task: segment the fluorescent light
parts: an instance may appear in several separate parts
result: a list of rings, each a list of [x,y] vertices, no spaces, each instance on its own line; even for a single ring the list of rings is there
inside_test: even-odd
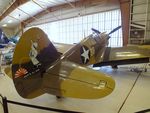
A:
[[[8,23],[12,23],[12,20],[9,20]]]
[[[5,27],[8,25],[6,24],[1,25],[4,27]]]

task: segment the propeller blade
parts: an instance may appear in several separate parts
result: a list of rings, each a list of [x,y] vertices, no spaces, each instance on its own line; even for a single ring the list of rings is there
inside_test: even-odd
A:
[[[109,35],[120,29],[122,26],[118,26],[118,27],[112,30],[108,35]]]
[[[93,28],[92,27],[92,31],[98,34],[102,33],[101,32]]]

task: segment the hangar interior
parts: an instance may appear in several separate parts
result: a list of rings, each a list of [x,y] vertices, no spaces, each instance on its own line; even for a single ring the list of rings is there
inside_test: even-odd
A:
[[[119,65],[114,70],[114,64],[109,66],[105,66],[105,61],[104,66],[98,67],[89,67],[95,70],[104,73],[111,77],[115,80],[115,88],[113,92],[109,95],[103,98],[97,99],[87,99],[63,98],[57,99],[55,95],[45,94],[32,99],[25,99],[20,96],[17,92],[12,79],[8,77],[4,71],[6,67],[12,64],[3,64],[1,59],[1,66],[0,70],[2,74],[0,76],[0,94],[10,100],[35,105],[37,105],[65,110],[88,113],[132,113],[136,112],[142,113],[146,112],[146,113],[150,112],[150,87],[150,72],[149,65],[150,49],[149,45],[150,39],[149,37],[150,33],[150,4],[149,0],[0,0],[0,28],[9,40],[13,37],[17,37],[17,41],[25,32],[34,27],[38,27],[44,31],[51,42],[67,44],[69,49],[64,49],[63,51],[70,49],[70,45],[75,45],[88,36],[94,32],[90,29],[92,28],[96,29],[102,32],[110,33],[115,27],[121,26],[121,28],[110,35],[109,43],[107,46],[112,48],[125,48],[122,50],[126,50],[123,55],[126,54],[128,55],[122,57],[130,57],[127,46],[130,46],[131,51],[134,52],[134,55],[138,55],[134,51],[138,50],[137,48],[132,50],[135,46],[145,45],[147,46],[138,47],[140,52],[147,55],[146,57],[141,57],[144,59],[134,59],[134,61],[140,60],[138,64],[132,63],[134,56],[129,61],[125,61],[124,66],[123,64]],[[25,107],[12,104],[8,104],[8,108],[10,113],[25,113],[29,112],[36,113],[53,113],[53,111],[42,111],[42,110]],[[0,109],[0,113],[4,112],[3,108],[3,104],[1,100]],[[114,51],[110,53],[112,60]],[[1,57],[3,54],[1,51]],[[123,52],[121,49],[119,51]]]

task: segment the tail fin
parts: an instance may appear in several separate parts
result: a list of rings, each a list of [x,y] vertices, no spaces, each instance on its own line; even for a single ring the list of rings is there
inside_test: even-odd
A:
[[[41,29],[37,28],[32,28],[28,30],[27,30],[21,37],[19,41],[16,46],[13,58],[12,67],[12,76],[16,89],[21,96],[25,98],[32,98],[40,95],[44,93],[41,88],[42,80],[42,74],[53,62],[57,60],[60,56],[56,49],[53,45],[49,40],[47,36]]]
[[[9,42],[9,40],[6,36],[1,28],[0,29],[0,43],[3,44],[8,44]]]

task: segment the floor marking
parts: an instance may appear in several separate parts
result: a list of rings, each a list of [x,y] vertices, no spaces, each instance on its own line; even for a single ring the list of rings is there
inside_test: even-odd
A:
[[[142,72],[143,71],[139,72],[133,84],[133,85],[130,90],[128,94],[127,95],[127,96],[123,102],[117,113],[121,113],[120,112],[122,109],[127,100],[131,93],[137,82],[142,73]],[[144,67],[143,66],[143,68],[144,68]]]

